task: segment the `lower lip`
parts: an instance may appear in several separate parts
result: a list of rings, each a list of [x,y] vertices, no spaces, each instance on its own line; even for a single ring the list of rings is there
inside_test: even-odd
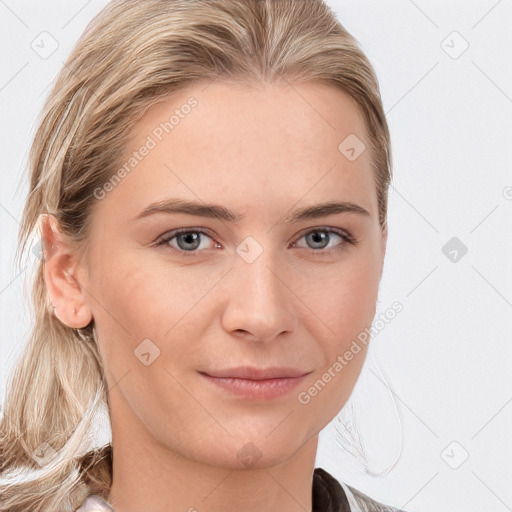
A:
[[[245,399],[250,400],[267,400],[279,397],[288,393],[296,387],[303,381],[307,374],[299,377],[289,378],[278,378],[263,380],[254,380],[234,378],[219,378],[210,376],[205,374],[200,374],[212,383]]]

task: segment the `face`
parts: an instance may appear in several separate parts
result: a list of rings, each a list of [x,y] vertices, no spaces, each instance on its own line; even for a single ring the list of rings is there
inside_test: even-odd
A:
[[[150,108],[134,128],[122,165],[128,163],[120,180],[105,187],[91,214],[92,232],[86,257],[77,271],[81,282],[80,309],[91,312],[106,370],[113,432],[128,425],[144,425],[149,439],[182,457],[221,467],[242,467],[240,454],[251,444],[259,468],[285,461],[330,422],[348,400],[364,363],[366,344],[349,360],[343,357],[359,334],[373,322],[387,236],[379,226],[376,190],[368,149],[355,157],[342,142],[352,133],[369,148],[364,122],[352,100],[341,91],[317,83],[270,86],[250,89],[217,82],[185,90]],[[245,397],[220,387],[201,374],[240,366],[294,368],[304,375],[289,392],[270,398]],[[310,209],[327,203],[351,203],[332,208]],[[179,209],[185,202],[198,203],[196,209]],[[219,205],[213,213],[204,206]]]

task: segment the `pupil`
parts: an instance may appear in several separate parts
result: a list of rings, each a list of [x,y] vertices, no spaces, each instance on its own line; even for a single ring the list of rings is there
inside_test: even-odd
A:
[[[313,239],[314,243],[320,243],[321,245],[321,247],[325,247],[325,241],[326,241],[328,237],[327,233],[323,232],[315,232],[311,234],[311,235]]]
[[[180,244],[180,240],[185,240],[185,244],[189,244],[191,243],[193,244],[198,241],[199,238],[198,233],[186,233],[188,234],[183,234],[178,237],[178,244],[180,248],[186,250],[191,248],[189,247],[183,247],[181,243]],[[196,243],[193,249],[197,248],[197,243]],[[189,239],[192,238],[192,241]]]

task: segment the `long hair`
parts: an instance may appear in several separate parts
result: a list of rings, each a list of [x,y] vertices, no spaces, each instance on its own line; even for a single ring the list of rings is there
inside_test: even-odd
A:
[[[187,87],[219,78],[239,85],[271,84],[280,81],[317,81],[339,89],[354,99],[368,131],[381,227],[386,223],[387,193],[391,177],[390,137],[374,69],[355,39],[346,30],[323,0],[113,0],[89,23],[57,77],[40,116],[29,155],[29,191],[23,211],[16,256],[19,269],[23,258],[41,246],[41,240],[29,251],[28,244],[39,227],[41,214],[53,214],[62,232],[80,251],[86,247],[89,231],[90,212],[96,200],[94,192],[116,173],[132,127],[152,105]],[[97,413],[109,404],[103,366],[96,342],[94,322],[77,330],[64,325],[54,316],[43,278],[45,260],[42,256],[35,267],[31,283],[32,328],[9,376],[0,426],[0,512],[58,512],[74,510],[89,492],[106,497],[111,484],[112,444],[94,448],[91,435]]]

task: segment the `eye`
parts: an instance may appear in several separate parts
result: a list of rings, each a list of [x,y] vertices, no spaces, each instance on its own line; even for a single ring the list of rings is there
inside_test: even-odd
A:
[[[309,246],[304,247],[297,244],[296,242],[291,245],[295,247],[309,249],[314,252],[321,253],[327,253],[331,250],[341,250],[345,248],[347,244],[356,245],[356,240],[349,234],[343,230],[335,228],[316,228],[304,234],[299,239],[305,238],[306,242]],[[209,247],[203,243],[205,237],[213,242],[213,239],[208,232],[200,229],[179,229],[167,233],[157,240],[154,245],[159,246],[167,246],[172,250],[192,256],[198,253],[200,249],[208,249]],[[329,244],[337,238],[342,242],[329,247]],[[216,242],[214,242],[217,248],[222,247]]]
[[[180,229],[182,230],[175,230],[166,234],[155,242],[156,246],[170,245],[170,249],[184,253],[189,253],[192,255],[197,252],[199,248],[205,249],[204,244],[201,244],[202,240],[200,239],[204,236],[212,240],[208,233],[202,230]],[[176,243],[171,245],[171,241]]]
[[[332,228],[317,228],[311,230],[302,236],[299,240],[304,237],[309,246],[305,247],[298,246],[295,242],[292,246],[309,249],[315,252],[327,252],[330,250],[340,250],[345,248],[347,244],[356,245],[356,240],[346,232],[340,229]],[[336,238],[341,239],[341,243],[328,247],[331,241],[336,240]]]

